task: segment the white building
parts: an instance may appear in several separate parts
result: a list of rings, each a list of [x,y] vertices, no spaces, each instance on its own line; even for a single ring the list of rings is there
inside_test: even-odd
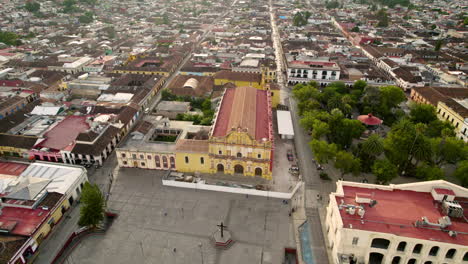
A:
[[[468,263],[468,223],[463,214],[468,205],[468,189],[456,185],[442,180],[424,182],[384,186],[378,185],[339,181],[336,192],[331,194],[326,216],[326,234],[328,246],[331,251],[333,263],[394,264],[459,264]]]
[[[306,83],[312,81],[316,81],[322,85],[325,85],[329,83],[334,81],[338,81],[340,77],[340,68],[335,62],[321,61],[293,61],[288,63],[288,70],[287,72],[288,84]]]

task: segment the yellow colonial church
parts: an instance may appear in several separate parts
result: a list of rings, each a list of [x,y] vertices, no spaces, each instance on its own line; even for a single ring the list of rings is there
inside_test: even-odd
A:
[[[271,99],[270,94],[266,91],[244,86],[245,87],[227,88],[224,93],[212,127],[207,141],[183,140],[176,149],[176,170],[184,172],[223,173],[250,176],[260,176],[270,180],[272,176],[273,138]]]
[[[189,173],[222,173],[243,176],[254,176],[272,179],[272,167],[274,144],[272,121],[271,94],[266,90],[261,90],[247,86],[229,88],[225,90],[217,110],[214,123],[204,137],[195,136],[208,127],[192,125],[192,122],[182,121],[169,121],[163,125],[159,124],[154,128],[147,122],[147,129],[136,129],[145,135],[136,136],[117,149],[117,156],[120,167],[135,167],[149,169],[171,170]],[[171,143],[167,142],[159,143],[152,140],[162,133],[170,135],[176,135],[177,139]],[[131,143],[132,139],[136,143]]]

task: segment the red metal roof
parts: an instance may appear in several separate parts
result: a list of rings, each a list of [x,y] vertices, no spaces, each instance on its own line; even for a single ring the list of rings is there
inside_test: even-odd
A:
[[[19,176],[29,165],[25,164],[9,162],[0,162],[0,174],[7,175],[15,176]]]
[[[457,236],[452,237],[446,232],[440,230],[414,226],[415,222],[425,216],[431,223],[438,223],[438,219],[445,215],[434,204],[434,200],[430,192],[419,192],[403,190],[395,190],[391,191],[347,186],[343,186],[344,198],[336,196],[336,200],[339,205],[343,199],[345,204],[351,204],[358,205],[355,201],[356,194],[367,193],[372,195],[372,199],[377,201],[377,204],[371,208],[367,205],[363,205],[365,209],[364,223],[361,222],[361,218],[358,214],[352,215],[348,214],[345,210],[340,210],[341,217],[343,222],[344,228],[350,228],[375,232],[387,233],[405,237],[437,241],[468,246],[468,224],[461,218],[451,218],[452,224],[445,229],[459,232]],[[467,204],[461,203],[462,207]],[[466,213],[468,208],[464,208]]]
[[[15,87],[20,87],[24,85],[23,81],[19,80],[0,80],[0,86]]]
[[[455,196],[455,194],[452,190],[443,188],[435,188],[434,190],[437,194],[444,195],[450,195]]]
[[[37,149],[45,147],[54,150],[62,150],[75,141],[76,137],[82,132],[84,132],[90,128],[85,116],[68,116],[49,131],[43,135],[47,138],[34,147]]]
[[[267,91],[258,90],[252,87],[238,87],[234,88],[228,88],[225,92],[213,132],[213,136],[218,137],[226,136],[230,132],[232,128],[240,127],[242,129],[247,129],[247,133],[253,138],[257,140],[264,138],[270,139],[269,132],[270,120],[268,114],[268,96]]]
[[[33,234],[37,227],[39,227],[44,220],[49,215],[50,211],[45,210],[41,209],[30,209],[14,207],[4,207],[0,216],[0,222],[9,223],[10,228],[12,223],[16,223],[15,227],[9,233],[15,235],[29,236]]]
[[[358,116],[358,120],[367,125],[378,125],[382,124],[382,120],[376,117],[371,114],[367,114],[369,115],[362,115]]]

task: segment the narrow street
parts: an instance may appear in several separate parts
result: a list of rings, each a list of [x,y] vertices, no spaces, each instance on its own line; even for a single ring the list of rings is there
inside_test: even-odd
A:
[[[334,189],[334,183],[330,182],[323,183],[313,162],[313,154],[309,147],[310,136],[300,127],[297,112],[296,102],[291,96],[290,88],[287,86],[284,74],[286,67],[283,60],[283,51],[279,32],[276,23],[276,17],[271,0],[270,1],[270,12],[273,44],[275,49],[277,68],[277,79],[281,90],[280,99],[282,104],[289,106],[291,113],[295,135],[294,140],[299,166],[305,186],[304,193],[298,195],[303,195],[305,202],[298,205],[304,206],[303,210],[298,209],[298,213],[304,210],[305,214],[303,221],[307,221],[309,225],[310,235],[310,244],[312,251],[312,263],[322,264],[329,263],[327,251],[323,234],[322,222],[325,214],[326,199],[318,201],[317,196],[319,194],[323,197],[327,197],[328,193]]]

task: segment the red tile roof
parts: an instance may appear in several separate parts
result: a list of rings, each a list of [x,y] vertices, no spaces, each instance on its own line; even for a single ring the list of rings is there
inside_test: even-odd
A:
[[[468,246],[468,224],[461,218],[451,218],[452,224],[445,229],[449,230],[457,231],[458,235],[454,237],[449,236],[448,232],[445,232],[436,228],[431,229],[422,227],[415,227],[413,223],[425,216],[431,223],[438,223],[438,219],[445,215],[435,206],[433,197],[430,192],[420,192],[404,190],[393,190],[393,191],[347,186],[343,186],[344,197],[335,197],[339,205],[343,199],[345,204],[351,204],[358,205],[355,201],[356,194],[367,193],[372,195],[372,199],[377,201],[377,204],[371,208],[365,205],[365,214],[362,223],[360,215],[350,215],[344,210],[340,210],[341,217],[343,222],[344,228],[350,228],[375,232],[387,233],[405,237],[410,237],[418,239],[433,240],[443,242]],[[467,205],[460,203],[464,207]],[[464,208],[466,213],[468,208]]]
[[[75,141],[75,140],[80,133],[84,132],[90,128],[90,127],[86,121],[86,116],[68,116],[45,134],[46,139],[35,146],[36,149],[46,147],[55,150],[61,150],[65,148]]]
[[[263,138],[269,139],[269,134],[270,120],[268,114],[268,95],[267,91],[258,90],[251,87],[239,87],[235,88],[230,88],[226,89],[218,115],[213,132],[213,136],[218,137],[224,137],[233,129],[239,128],[246,131],[253,139],[260,140]]]

